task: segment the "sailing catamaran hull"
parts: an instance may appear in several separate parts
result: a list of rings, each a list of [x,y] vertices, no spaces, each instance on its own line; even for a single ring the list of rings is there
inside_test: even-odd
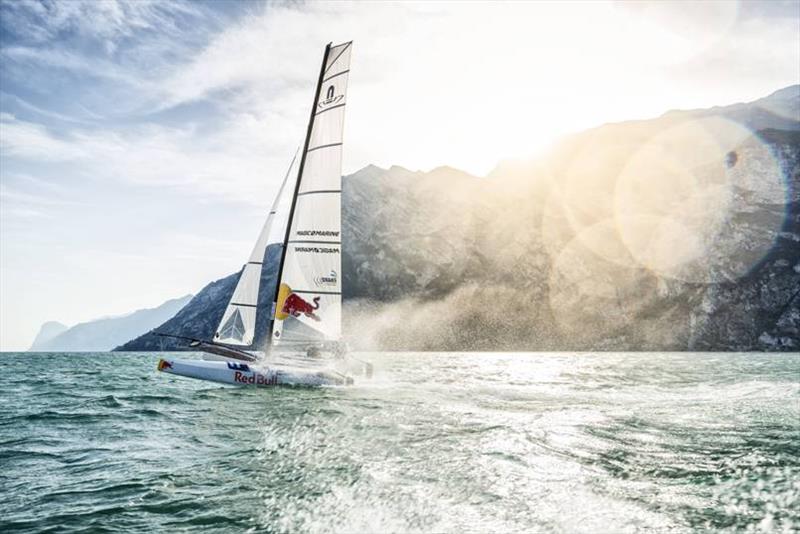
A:
[[[159,371],[186,377],[233,385],[262,387],[287,386],[308,386],[347,385],[352,384],[352,378],[334,371],[312,370],[277,367],[257,367],[244,363],[225,361],[184,360],[177,359],[173,360],[160,359],[157,367]]]

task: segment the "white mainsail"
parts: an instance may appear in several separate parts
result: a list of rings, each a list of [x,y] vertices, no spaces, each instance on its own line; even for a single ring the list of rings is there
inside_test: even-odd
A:
[[[248,261],[244,266],[236,287],[214,336],[214,341],[218,343],[247,346],[254,342],[259,289],[265,253],[269,244],[283,242],[288,213],[288,204],[289,196],[283,193],[290,180],[296,159],[295,154],[253,249]]]
[[[341,173],[344,115],[352,41],[338,45],[327,47],[300,167],[279,276],[271,343],[277,345],[307,341],[339,340],[341,333]]]

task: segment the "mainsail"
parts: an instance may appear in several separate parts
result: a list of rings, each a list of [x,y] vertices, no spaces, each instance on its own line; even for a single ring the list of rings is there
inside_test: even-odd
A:
[[[286,204],[288,199],[284,192],[285,188],[290,179],[296,158],[296,154],[291,163],[250,256],[244,267],[232,296],[214,336],[214,341],[218,343],[247,346],[254,342],[259,289],[266,249],[269,244],[282,242],[285,229],[285,221],[281,221],[280,213],[287,214],[289,209],[280,209],[282,204]]]
[[[338,45],[326,47],[295,188],[279,271],[271,338],[274,345],[314,341],[339,340],[341,333],[341,173],[344,115],[352,41]]]

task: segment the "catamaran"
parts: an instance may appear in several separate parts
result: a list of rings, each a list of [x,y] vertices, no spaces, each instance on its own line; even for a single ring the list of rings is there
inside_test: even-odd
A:
[[[352,383],[351,369],[353,361],[341,339],[341,173],[344,117],[352,42],[326,46],[298,168],[295,173],[296,154],[285,177],[252,252],[240,275],[239,280],[212,340],[185,338],[191,346],[212,360],[160,359],[158,371],[194,378],[230,384],[263,386],[286,385],[339,385]],[[276,285],[270,311],[269,331],[264,350],[255,350],[257,315],[268,311],[259,307],[259,286],[268,246],[273,243],[281,243]],[[370,364],[356,360],[367,373],[372,373]]]

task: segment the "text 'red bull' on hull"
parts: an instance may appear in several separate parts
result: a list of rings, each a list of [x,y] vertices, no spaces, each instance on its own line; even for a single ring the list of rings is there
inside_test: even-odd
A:
[[[158,371],[181,376],[237,386],[267,387],[284,386],[331,386],[352,384],[352,378],[340,373],[328,370],[295,369],[287,367],[279,368],[261,367],[235,362],[170,359],[161,359],[157,366]]]

